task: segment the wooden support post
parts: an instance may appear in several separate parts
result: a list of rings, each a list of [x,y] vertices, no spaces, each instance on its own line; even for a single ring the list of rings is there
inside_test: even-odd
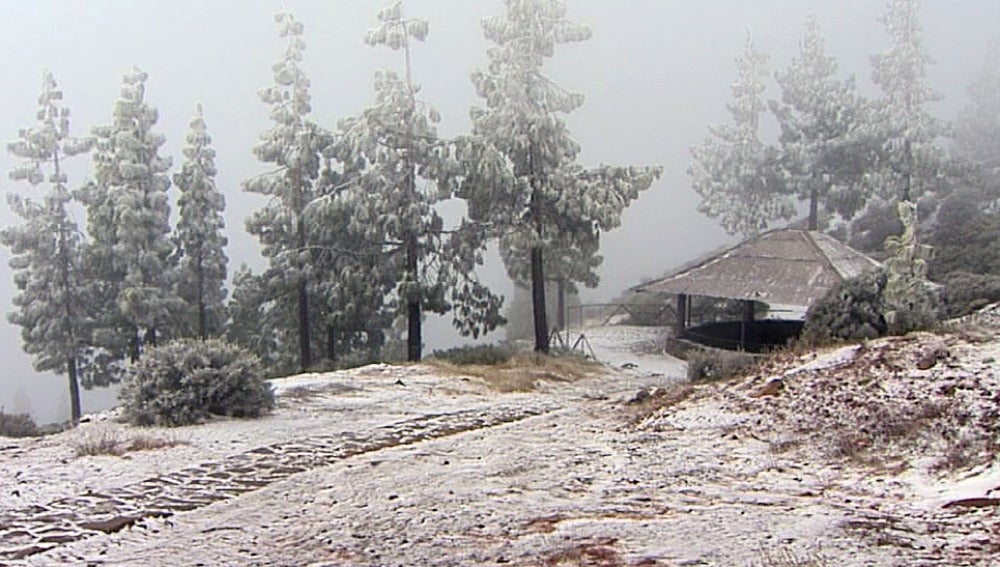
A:
[[[682,338],[686,332],[688,317],[688,296],[685,294],[677,294],[677,302],[675,332],[675,336],[678,338]]]

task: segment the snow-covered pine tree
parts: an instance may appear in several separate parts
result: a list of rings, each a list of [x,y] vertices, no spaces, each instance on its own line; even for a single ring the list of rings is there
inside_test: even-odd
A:
[[[283,56],[272,66],[274,85],[259,90],[259,98],[269,107],[273,126],[262,134],[252,152],[262,162],[276,165],[276,170],[243,180],[243,189],[270,197],[268,204],[253,213],[246,221],[247,232],[257,236],[263,247],[262,252],[269,262],[269,267],[263,275],[269,280],[264,287],[284,300],[294,301],[296,334],[298,345],[298,368],[304,372],[313,366],[311,340],[313,302],[310,296],[310,285],[314,277],[311,247],[312,236],[304,215],[306,208],[316,197],[316,185],[322,162],[320,151],[331,143],[330,134],[309,119],[311,111],[310,82],[301,67],[305,45],[303,38],[304,25],[289,14],[280,14],[275,17],[280,36],[287,41]]]
[[[80,272],[81,233],[66,207],[73,201],[61,163],[65,158],[88,151],[92,146],[92,138],[74,139],[69,136],[69,110],[62,105],[62,93],[50,72],[43,73],[42,93],[39,98],[38,126],[20,130],[18,139],[6,145],[9,153],[25,161],[10,172],[11,179],[29,182],[34,187],[44,182],[49,185],[49,191],[40,202],[13,194],[7,195],[11,210],[25,221],[22,225],[5,227],[0,233],[0,241],[11,250],[10,266],[14,271],[14,281],[18,291],[12,300],[16,310],[7,315],[10,321],[21,327],[24,351],[34,357],[34,367],[40,371],[55,371],[67,375],[70,396],[71,418],[75,424],[81,416],[79,368],[85,359],[92,314],[89,308],[91,299],[87,282]]]
[[[394,263],[383,256],[383,240],[369,240],[363,231],[372,227],[357,225],[357,218],[376,218],[380,216],[363,208],[372,206],[371,200],[359,198],[352,189],[356,188],[349,179],[358,182],[358,163],[342,168],[348,172],[336,171],[330,162],[324,166],[318,187],[319,197],[311,203],[307,211],[307,218],[314,231],[314,258],[322,268],[312,285],[317,301],[313,344],[324,353],[326,365],[336,367],[343,357],[359,351],[367,351],[354,360],[378,360],[385,341],[385,330],[392,325],[393,313],[386,301],[395,285]],[[329,153],[336,153],[337,146],[328,147]]]
[[[543,259],[548,285],[555,290],[556,305],[554,311],[557,319],[555,328],[561,331],[566,330],[566,321],[567,295],[575,295],[579,293],[578,282],[590,288],[598,287],[600,280],[597,270],[604,259],[599,253],[599,239],[597,233],[585,229],[576,231],[566,230],[554,235],[550,246],[544,250]],[[531,273],[530,250],[519,246],[517,232],[501,236],[500,244],[501,257],[511,279],[520,284],[525,285],[531,281]],[[551,305],[548,313],[553,312]],[[550,288],[549,297],[553,293]]]
[[[376,103],[355,117],[342,120],[340,138],[332,150],[339,160],[353,166],[345,175],[346,188],[339,197],[354,211],[348,229],[366,243],[379,243],[383,260],[377,272],[391,277],[397,311],[404,313],[407,321],[407,358],[414,362],[422,356],[422,321],[424,311],[443,313],[452,310],[456,327],[463,333],[475,336],[494,328],[502,320],[499,314],[501,300],[475,279],[475,266],[482,263],[483,239],[475,238],[479,233],[468,224],[446,233],[443,219],[434,208],[438,202],[455,194],[455,162],[451,157],[448,143],[438,138],[435,125],[441,118],[430,105],[417,99],[412,74],[410,41],[423,41],[429,31],[427,21],[404,17],[400,1],[378,12],[379,25],[368,32],[365,41],[371,46],[385,46],[403,53],[404,76],[391,71],[378,71],[375,76]]]
[[[794,213],[794,206],[785,193],[786,189],[778,167],[778,150],[763,143],[759,135],[759,119],[767,108],[761,97],[766,88],[765,81],[768,75],[766,67],[767,56],[756,48],[752,36],[748,31],[744,51],[737,57],[738,77],[732,86],[734,101],[727,105],[733,122],[719,127],[710,127],[711,135],[702,146],[692,148],[693,161],[687,170],[692,179],[693,187],[702,199],[697,209],[711,218],[720,218],[720,223],[728,234],[740,234],[745,238],[750,238],[767,229],[775,219],[789,220]]]
[[[99,363],[95,368],[105,367],[105,375],[94,374],[93,379],[100,382],[116,380],[110,362],[127,354],[134,363],[141,355],[144,345],[156,346],[161,334],[170,335],[183,302],[173,293],[168,190],[171,183],[167,173],[172,161],[158,154],[165,140],[164,136],[153,131],[158,119],[157,110],[145,102],[146,73],[135,67],[124,75],[121,96],[114,104],[111,123],[92,128],[97,143],[94,155],[94,181],[83,190],[82,199],[87,207],[89,242],[85,256],[90,277],[99,288],[101,314],[96,344],[102,351],[97,359],[110,364]]]
[[[183,153],[185,159],[180,171],[173,176],[174,183],[180,193],[178,201],[179,216],[175,232],[175,253],[178,258],[176,283],[177,295],[186,302],[190,314],[181,326],[180,334],[197,336],[203,339],[221,334],[225,320],[224,304],[227,257],[224,250],[227,240],[223,235],[225,198],[215,185],[215,155],[203,116],[200,103],[192,120]]]
[[[825,42],[815,16],[811,14],[807,21],[806,33],[799,45],[799,50],[786,71],[776,73],[776,79],[782,91],[782,101],[770,101],[770,106],[780,125],[781,160],[789,190],[797,191],[799,198],[809,203],[808,229],[817,231],[820,202],[828,211],[838,213],[847,220],[864,206],[867,196],[861,179],[864,169],[860,140],[856,133],[863,115],[864,103],[857,93],[853,77],[842,79],[837,78],[837,61],[826,53]]]
[[[542,73],[544,61],[553,56],[557,44],[587,40],[592,35],[589,28],[566,19],[566,3],[562,0],[504,0],[505,14],[485,19],[483,25],[486,38],[495,45],[488,50],[488,67],[474,72],[471,78],[486,107],[472,109],[473,133],[458,144],[463,165],[463,184],[460,195],[468,201],[471,221],[488,224],[504,235],[508,245],[527,251],[529,259],[536,351],[549,352],[548,324],[545,305],[546,251],[552,256],[567,243],[559,238],[567,233],[583,235],[571,245],[580,245],[619,225],[623,210],[662,173],[660,168],[601,166],[590,171],[575,163],[580,147],[570,136],[563,117],[581,105],[584,96],[564,90]]]
[[[872,80],[882,91],[882,97],[875,101],[866,123],[869,129],[867,136],[877,141],[874,169],[870,172],[868,181],[883,199],[890,201],[917,201],[925,192],[939,190],[945,168],[945,155],[938,143],[940,138],[948,133],[948,126],[930,114],[927,105],[942,100],[943,96],[926,84],[926,67],[934,62],[923,44],[922,30],[919,21],[920,0],[889,0],[886,12],[879,18],[892,42],[887,51],[872,56]]]

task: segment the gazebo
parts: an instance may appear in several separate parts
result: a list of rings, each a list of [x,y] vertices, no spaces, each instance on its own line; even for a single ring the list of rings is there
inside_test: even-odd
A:
[[[771,231],[704,259],[663,278],[632,288],[632,292],[645,292],[675,294],[677,299],[675,333],[678,338],[693,339],[712,346],[756,350],[783,343],[802,329],[802,316],[808,307],[838,283],[880,266],[878,262],[823,233],[797,229],[782,229]],[[690,327],[690,296],[701,296],[744,301],[743,318],[737,322],[712,323],[694,328]],[[771,307],[799,313],[798,317],[781,320],[754,321],[754,302],[766,303]]]

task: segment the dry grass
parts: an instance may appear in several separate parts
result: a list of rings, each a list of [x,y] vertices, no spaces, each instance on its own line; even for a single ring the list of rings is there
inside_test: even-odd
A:
[[[130,452],[153,450],[183,445],[188,443],[173,437],[164,437],[147,434],[135,434],[127,437],[121,430],[106,429],[84,433],[74,444],[74,449],[77,457],[102,455],[121,456]]]
[[[494,365],[479,365],[475,364],[459,365],[439,360],[433,360],[426,362],[446,375],[479,378],[486,386],[495,391],[503,393],[521,393],[535,391],[540,384],[547,382],[570,382],[598,375],[602,372],[602,367],[596,363],[578,356],[549,356],[532,353],[514,356],[507,362]]]

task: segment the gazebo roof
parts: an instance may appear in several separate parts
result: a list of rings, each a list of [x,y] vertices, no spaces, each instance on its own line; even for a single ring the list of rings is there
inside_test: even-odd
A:
[[[878,262],[823,233],[796,229],[782,229],[768,232],[753,239],[714,255],[666,277],[632,288],[633,292],[653,292],[707,296],[732,299],[761,301],[769,304],[808,307],[838,283],[879,266]]]

